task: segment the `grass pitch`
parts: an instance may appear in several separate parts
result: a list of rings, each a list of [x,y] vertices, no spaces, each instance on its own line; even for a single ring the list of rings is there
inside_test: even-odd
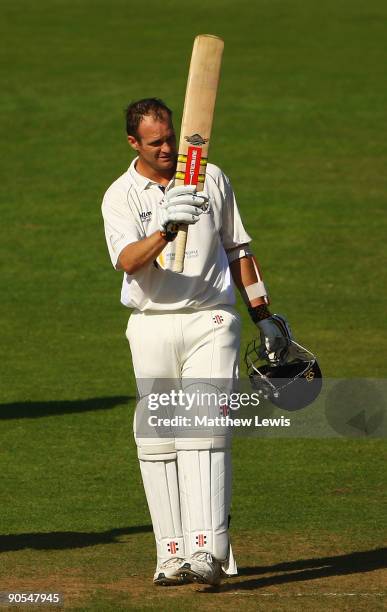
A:
[[[288,315],[298,338],[317,353],[326,377],[384,377],[387,342],[385,313],[386,159],[386,7],[384,1],[247,1],[212,0],[202,6],[187,6],[176,1],[137,3],[125,1],[3,0],[0,10],[2,95],[1,182],[1,325],[2,333],[0,543],[1,553],[0,590],[63,591],[66,608],[83,610],[168,609],[271,609],[275,610],[382,609],[386,585],[383,550],[385,496],[383,442],[379,440],[235,440],[232,536],[241,573],[217,592],[199,586],[156,590],[151,583],[154,566],[152,534],[131,435],[135,388],[124,330],[128,314],[119,304],[120,276],[110,267],[102,229],[100,202],[105,189],[129,165],[130,153],[125,141],[123,109],[130,100],[155,95],[164,98],[175,111],[176,127],[180,121],[191,45],[195,34],[209,32],[225,37],[226,47],[210,157],[231,177],[242,213],[269,286],[275,309]],[[244,319],[244,344],[254,331],[239,303]]]

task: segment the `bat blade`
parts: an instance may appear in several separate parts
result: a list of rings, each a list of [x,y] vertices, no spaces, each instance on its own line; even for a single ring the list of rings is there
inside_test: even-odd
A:
[[[213,35],[204,34],[196,37],[194,42],[189,71],[181,126],[177,165],[175,177],[175,185],[191,184],[196,186],[198,191],[203,190],[216,99],[219,81],[224,42],[221,38]],[[182,272],[184,268],[184,260],[187,236],[188,226],[180,226],[176,240],[175,255],[173,272]]]

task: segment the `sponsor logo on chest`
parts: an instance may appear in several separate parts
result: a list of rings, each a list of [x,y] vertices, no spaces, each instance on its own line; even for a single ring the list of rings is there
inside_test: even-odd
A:
[[[151,219],[152,215],[152,211],[142,211],[140,214],[140,219],[144,222],[149,222]]]

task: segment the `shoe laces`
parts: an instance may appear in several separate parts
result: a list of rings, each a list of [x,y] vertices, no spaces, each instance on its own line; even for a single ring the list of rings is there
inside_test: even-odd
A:
[[[160,564],[159,569],[166,569],[172,567],[173,567],[178,564],[180,565],[182,564],[184,560],[179,558],[174,557],[169,559],[168,559]]]
[[[197,552],[192,555],[192,557],[196,560],[201,561],[209,563],[213,563],[214,560],[211,554],[207,552]]]

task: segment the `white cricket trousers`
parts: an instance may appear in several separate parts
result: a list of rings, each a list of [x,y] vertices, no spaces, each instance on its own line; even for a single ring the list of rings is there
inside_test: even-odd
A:
[[[237,572],[228,534],[228,521],[231,498],[231,474],[230,435],[200,434],[193,438],[173,437],[150,439],[143,435],[136,425],[143,408],[139,402],[135,419],[134,430],[144,487],[152,520],[156,543],[158,568],[171,557],[186,559],[198,552],[208,552],[221,562],[224,571],[231,576]],[[186,309],[174,312],[149,311],[145,312],[134,311],[129,320],[126,334],[130,344],[134,370],[140,395],[146,395],[147,383],[159,379],[169,379],[172,386],[185,379],[213,381],[217,379],[232,381],[239,376],[240,316],[230,305],[221,307],[201,310]]]
[[[175,312],[148,311],[144,312],[134,311],[129,319],[126,334],[130,344],[134,371],[137,379],[169,378],[173,379],[188,378],[192,379],[203,378],[236,379],[239,372],[240,316],[231,306],[223,306],[215,309],[196,310],[186,309]]]

